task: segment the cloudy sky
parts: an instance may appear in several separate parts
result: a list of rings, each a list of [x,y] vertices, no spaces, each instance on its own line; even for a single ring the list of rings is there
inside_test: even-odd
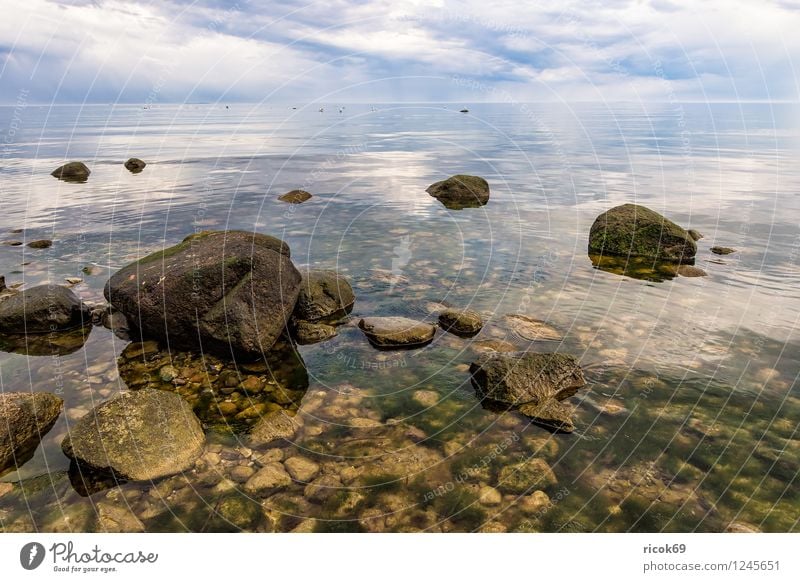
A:
[[[798,100],[800,55],[800,0],[602,0],[598,1],[470,0],[463,2],[424,0],[217,0],[197,2],[186,0],[131,1],[127,0],[0,0],[0,102],[13,103],[23,95],[28,102],[193,102],[206,101],[331,102],[444,101],[637,100],[672,101]]]

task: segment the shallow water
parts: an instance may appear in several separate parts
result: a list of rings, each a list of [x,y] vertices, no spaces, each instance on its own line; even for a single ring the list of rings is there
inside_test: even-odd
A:
[[[798,469],[800,266],[799,106],[754,104],[579,105],[471,105],[468,116],[441,105],[348,105],[343,113],[238,104],[151,107],[113,106],[0,108],[3,148],[0,175],[0,239],[54,239],[51,249],[0,246],[0,275],[27,286],[81,276],[75,292],[98,303],[109,273],[131,261],[202,229],[255,229],[287,240],[295,263],[338,269],[350,279],[358,298],[350,320],[332,341],[299,348],[310,382],[297,406],[305,424],[292,443],[271,454],[275,458],[305,455],[338,480],[327,496],[306,495],[300,482],[265,499],[245,495],[234,477],[236,466],[259,467],[261,453],[242,446],[237,435],[209,423],[209,449],[193,471],[155,483],[129,483],[82,497],[70,481],[60,443],[72,422],[128,386],[116,363],[127,342],[96,326],[82,348],[61,357],[0,353],[0,376],[3,391],[55,391],[65,399],[65,411],[29,462],[0,481],[17,485],[0,496],[0,529],[82,531],[142,528],[151,531],[279,530],[366,531],[724,531],[733,521],[766,531],[797,531],[800,512]],[[575,397],[577,431],[572,435],[551,434],[515,413],[485,409],[470,384],[467,366],[491,340],[504,340],[518,349],[574,353],[586,368],[589,386]],[[595,268],[586,252],[589,226],[600,211],[632,200],[647,205],[683,226],[701,231],[696,264],[708,277],[633,277]],[[429,319],[440,303],[477,309],[489,322],[479,335],[467,340],[439,331],[432,345],[415,351],[384,352],[373,349],[355,326],[360,316],[392,314]],[[424,191],[429,184],[455,172],[483,175],[491,184],[491,201],[479,209],[448,210]],[[499,475],[503,468],[536,456],[547,461],[559,482],[514,491]],[[514,312],[543,320],[563,333],[562,342],[530,342],[512,333],[504,316]],[[65,160],[84,160],[93,171],[86,184],[60,183],[48,173]],[[281,203],[276,196],[296,187],[315,196],[301,206]],[[132,175],[120,163],[133,155],[149,162],[143,173]],[[708,251],[714,245],[734,247],[739,252],[721,258]],[[478,499],[486,485],[500,489],[501,499]]]

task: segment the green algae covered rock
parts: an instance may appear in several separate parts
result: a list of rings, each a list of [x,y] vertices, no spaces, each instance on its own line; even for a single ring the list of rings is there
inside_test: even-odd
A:
[[[648,257],[660,261],[684,262],[693,260],[697,250],[696,243],[687,231],[658,213],[643,206],[634,204],[625,204],[613,208],[598,216],[590,229],[589,242],[589,254]]]

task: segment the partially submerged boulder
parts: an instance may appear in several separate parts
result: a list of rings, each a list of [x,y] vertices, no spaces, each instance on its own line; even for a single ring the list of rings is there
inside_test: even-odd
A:
[[[124,164],[125,168],[132,173],[137,174],[141,172],[145,168],[147,164],[143,160],[136,158],[129,158]]]
[[[302,278],[300,288],[293,316],[299,320],[314,321],[339,317],[351,311],[355,301],[355,296],[352,288],[347,279],[335,271],[331,270],[312,269],[301,272]]]
[[[493,402],[516,408],[521,412],[535,421],[550,428],[570,432],[574,428],[571,421],[571,410],[560,402],[573,395],[586,384],[582,371],[575,358],[571,355],[552,353],[515,352],[511,353],[485,353],[470,366],[473,384],[480,395]]]
[[[613,208],[599,215],[592,225],[589,236],[589,254],[648,257],[659,261],[692,262],[697,250],[696,243],[687,231],[658,213],[641,205],[625,204]]]
[[[456,335],[467,336],[471,336],[476,334],[483,328],[483,322],[481,316],[477,312],[467,309],[462,310],[449,308],[441,311],[438,318],[440,327],[445,330]]]
[[[362,319],[359,323],[359,327],[374,346],[381,348],[407,348],[418,347],[428,344],[434,337],[436,328],[430,324],[413,320],[408,318],[396,317],[370,317]]]
[[[300,189],[296,189],[288,192],[278,197],[281,201],[293,204],[299,204],[304,202],[312,198],[312,195],[308,192]]]
[[[40,285],[26,289],[7,298],[0,303],[0,333],[45,333],[78,327],[91,321],[89,309],[72,290],[62,286],[50,285]]]
[[[188,404],[176,394],[160,390],[145,389],[138,391],[124,392],[119,396],[101,404],[74,424],[62,443],[63,452],[82,466],[99,471],[111,473],[118,478],[133,480],[153,480],[191,469],[205,446],[205,437],[200,422]]]
[[[710,248],[712,253],[719,255],[726,255],[731,254],[736,252],[736,250],[732,248],[728,247],[720,246],[714,246]]]
[[[486,180],[482,177],[467,175],[454,175],[444,180],[434,183],[425,190],[449,209],[456,209],[480,207],[488,203],[490,194],[489,186]]]
[[[91,172],[85,164],[77,161],[69,162],[55,169],[51,174],[53,176],[61,180],[69,182],[86,182]]]
[[[211,231],[189,236],[179,244],[154,253],[121,269],[107,282],[104,292],[106,299],[127,318],[128,324],[143,336],[165,340],[179,348],[200,349],[224,355],[258,355],[271,348],[285,328],[300,291],[301,276],[290,260],[289,248],[283,241],[266,235],[241,231]]]
[[[46,393],[12,392],[1,392],[0,397],[0,475],[7,469],[17,468],[30,458],[41,439],[52,427],[62,410],[63,400],[54,394]]]

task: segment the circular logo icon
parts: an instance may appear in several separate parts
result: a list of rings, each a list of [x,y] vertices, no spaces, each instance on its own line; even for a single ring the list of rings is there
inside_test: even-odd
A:
[[[37,542],[30,542],[23,546],[20,552],[20,562],[23,568],[27,570],[33,570],[40,566],[45,557],[45,549],[43,545]]]

